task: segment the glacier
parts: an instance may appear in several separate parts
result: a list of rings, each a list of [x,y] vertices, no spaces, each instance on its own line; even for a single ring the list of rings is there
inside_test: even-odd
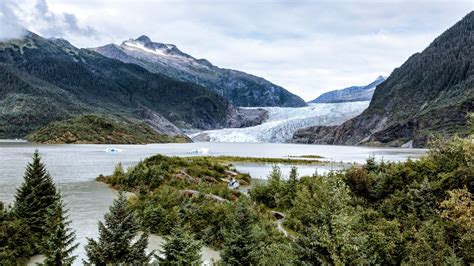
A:
[[[289,141],[298,129],[314,126],[329,126],[338,125],[362,113],[368,106],[371,101],[363,101],[359,102],[333,103],[321,103],[311,104],[306,107],[295,108],[287,107],[259,107],[268,111],[268,119],[263,123],[257,126],[242,128],[228,128],[204,131],[197,133],[190,134],[189,137],[197,141],[205,139],[211,142],[243,142],[266,143],[281,143]],[[245,109],[254,109],[257,107],[249,107]]]

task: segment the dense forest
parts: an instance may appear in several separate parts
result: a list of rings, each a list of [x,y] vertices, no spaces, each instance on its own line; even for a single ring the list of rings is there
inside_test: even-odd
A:
[[[255,182],[247,175],[238,173],[232,166],[206,157],[184,158],[155,155],[126,170],[119,163],[111,175],[97,177],[117,189],[132,192],[134,196],[127,199],[121,192],[105,216],[105,222],[99,222],[99,239],[89,239],[86,248],[89,263],[101,264],[120,263],[196,264],[202,262],[199,250],[204,244],[220,251],[221,263],[232,265],[404,264],[474,264],[474,196],[474,116],[471,115],[470,137],[465,138],[453,137],[448,140],[433,141],[427,154],[421,159],[395,163],[368,158],[365,164],[323,175],[299,176],[295,166],[286,178],[276,166],[270,173],[267,182]],[[0,208],[0,264],[13,264],[25,262],[32,254],[45,254],[45,264],[55,261],[68,266],[73,261],[74,239],[60,195],[40,159],[39,154],[35,152],[32,163],[27,166],[23,184],[17,192],[13,206]],[[160,253],[145,253],[148,233],[166,236],[167,241]],[[248,193],[228,188],[226,181],[232,178],[239,180],[242,185],[252,184]]]

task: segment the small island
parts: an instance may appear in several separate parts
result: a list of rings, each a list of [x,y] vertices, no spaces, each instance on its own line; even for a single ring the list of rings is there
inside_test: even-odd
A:
[[[72,118],[57,122],[53,122],[29,135],[27,139],[32,142],[36,143],[55,144],[137,144],[160,143],[181,143],[192,142],[187,136],[181,135],[171,135],[161,134],[155,131],[144,122],[128,121],[119,121],[109,117],[90,114]]]

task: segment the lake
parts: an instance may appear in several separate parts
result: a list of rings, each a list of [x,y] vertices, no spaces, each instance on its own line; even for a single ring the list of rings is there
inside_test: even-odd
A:
[[[208,143],[129,145],[47,145],[10,141],[0,141],[0,201],[9,204],[13,202],[15,190],[21,183],[26,164],[30,161],[34,150],[38,149],[49,171],[60,188],[69,212],[73,227],[77,234],[77,241],[81,246],[74,252],[80,256],[76,261],[76,265],[80,263],[85,254],[83,247],[87,237],[98,237],[97,222],[102,219],[113,199],[115,193],[105,185],[94,180],[100,174],[110,174],[119,161],[126,167],[134,165],[142,159],[159,153],[164,155],[187,156],[202,155],[195,152],[200,149],[209,152],[205,155],[216,156],[220,155],[285,158],[289,156],[318,155],[326,157],[322,160],[350,163],[363,163],[370,155],[379,160],[400,161],[421,156],[427,151],[422,149],[380,148],[352,146],[308,145],[298,144],[236,143]],[[236,168],[240,171],[249,173],[254,178],[264,179],[272,167],[272,164],[236,163]],[[324,165],[310,166],[306,165],[299,167],[300,174],[324,173],[331,169],[330,164]],[[119,148],[123,152],[113,153],[105,152],[106,148]],[[284,174],[288,173],[290,166],[281,165]],[[206,251],[204,255],[209,258],[211,251]]]

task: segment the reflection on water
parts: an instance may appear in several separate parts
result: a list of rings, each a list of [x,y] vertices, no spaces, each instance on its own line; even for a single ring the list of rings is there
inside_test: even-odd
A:
[[[105,185],[94,181],[99,174],[108,174],[112,172],[116,164],[121,161],[125,168],[134,165],[140,160],[158,153],[179,156],[191,156],[196,155],[193,151],[203,147],[209,149],[209,155],[214,156],[222,155],[284,158],[290,155],[294,156],[307,155],[321,155],[328,160],[350,162],[364,162],[368,156],[373,155],[377,158],[395,161],[404,160],[409,157],[416,158],[423,154],[425,150],[411,149],[397,149],[339,146],[287,144],[237,143],[200,143],[178,144],[128,145],[114,145],[113,147],[123,149],[121,153],[108,153],[104,151],[111,145],[38,145],[29,143],[0,141],[0,200],[8,204],[13,202],[15,190],[21,184],[25,166],[29,161],[34,151],[37,147],[49,171],[60,188],[65,202],[70,210],[69,214],[72,221],[72,226],[77,234],[77,241],[82,245],[75,251],[80,257],[75,261],[79,265],[84,255],[83,243],[86,243],[86,237],[97,237],[97,223],[108,209],[114,197],[114,192]],[[265,178],[271,168],[271,164],[257,164],[237,163],[237,170],[250,173],[254,178]],[[317,170],[320,174],[329,170],[327,166],[300,166],[299,170],[300,176],[313,174]],[[286,175],[289,171],[289,166],[282,165],[282,170]]]

